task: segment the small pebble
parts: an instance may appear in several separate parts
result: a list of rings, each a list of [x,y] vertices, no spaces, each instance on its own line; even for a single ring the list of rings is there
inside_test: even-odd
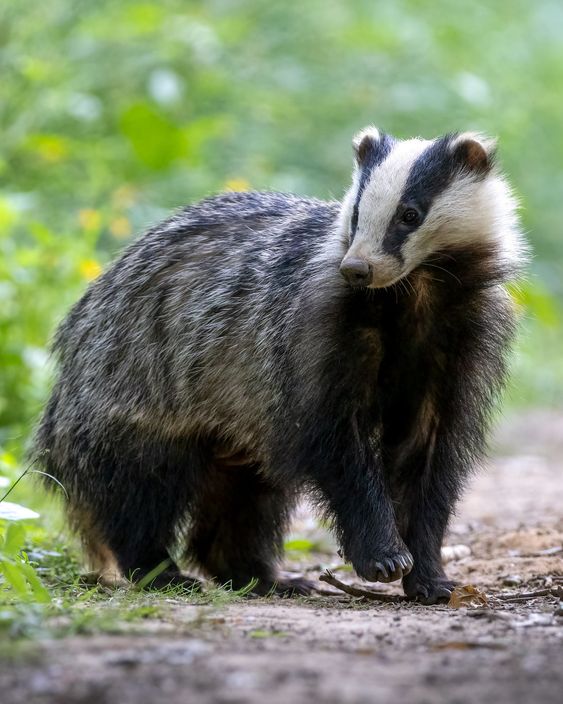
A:
[[[504,586],[509,586],[513,587],[518,586],[523,583],[523,578],[518,575],[509,575],[505,577],[504,577],[502,582]]]

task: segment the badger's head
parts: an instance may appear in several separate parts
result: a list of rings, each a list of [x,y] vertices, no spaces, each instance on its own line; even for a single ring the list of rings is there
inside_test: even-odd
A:
[[[341,273],[352,286],[379,288],[391,286],[421,265],[431,262],[436,255],[459,251],[491,251],[499,267],[515,268],[522,257],[523,247],[515,211],[515,201],[508,186],[494,165],[495,142],[475,133],[450,134],[430,141],[421,139],[397,140],[371,126],[359,133],[354,140],[356,156],[352,186],[344,200],[339,223],[340,232],[349,246],[341,265]]]

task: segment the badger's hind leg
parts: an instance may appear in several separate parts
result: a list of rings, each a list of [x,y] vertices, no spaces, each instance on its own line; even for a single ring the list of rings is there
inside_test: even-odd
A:
[[[93,533],[84,534],[83,544],[91,571],[87,576],[87,582],[95,582],[107,588],[126,588],[130,586],[130,582],[125,577],[114,553],[101,541],[95,538]]]
[[[87,486],[82,487],[80,494],[80,509],[71,508],[70,517],[82,536],[91,564],[98,574],[98,581],[107,586],[123,586],[129,582],[140,583],[147,588],[157,589],[175,586],[199,588],[199,581],[182,573],[170,554],[189,507],[190,496],[204,465],[197,450],[165,443],[151,444],[139,442],[131,452],[122,451],[117,459],[117,454],[96,454],[97,480],[90,493]]]
[[[191,522],[187,553],[188,557],[219,584],[241,589],[254,582],[252,593],[262,595],[272,593],[283,595],[309,594],[313,589],[313,584],[305,579],[280,579],[278,573],[278,567],[283,551],[283,540],[294,502],[294,491],[269,481],[260,471],[260,464],[252,461],[243,453],[232,454],[216,453],[208,466],[205,485],[199,495],[197,503],[191,508]]]

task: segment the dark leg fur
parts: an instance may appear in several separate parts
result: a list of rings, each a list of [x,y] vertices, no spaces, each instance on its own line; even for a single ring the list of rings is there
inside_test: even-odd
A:
[[[454,456],[447,450],[446,429],[440,426],[439,415],[429,389],[417,389],[413,380],[409,397],[399,394],[394,398],[404,399],[395,406],[391,401],[384,404],[383,454],[386,465],[390,490],[394,503],[399,530],[414,559],[413,570],[402,579],[406,595],[430,604],[449,597],[454,585],[445,575],[441,561],[441,547],[451,511],[457,500],[461,483],[460,468]],[[405,398],[410,398],[411,407],[405,402]]]
[[[432,431],[428,444],[414,452],[399,465],[394,466],[395,482],[396,511],[401,533],[413,556],[414,566],[411,572],[403,578],[403,585],[406,595],[428,604],[448,599],[455,584],[447,578],[441,563],[441,548],[451,511],[457,500],[459,491],[459,478],[452,473],[452,457],[447,454],[442,442],[436,440],[436,431]]]
[[[143,579],[153,569],[165,562],[166,566],[147,586],[160,589],[169,585],[190,587],[197,586],[197,580],[184,576],[170,556],[169,551],[175,541],[177,531],[184,521],[192,498],[187,491],[190,484],[186,482],[186,474],[191,473],[195,480],[190,486],[192,493],[200,479],[199,475],[203,470],[201,453],[195,449],[174,447],[163,443],[163,447],[155,445],[154,454],[145,447],[142,456],[143,468],[133,467],[115,474],[117,483],[125,488],[115,514],[105,521],[104,530],[108,546],[114,552],[125,575],[137,582]],[[112,504],[118,497],[112,496]],[[111,492],[115,492],[114,484]]]
[[[441,561],[441,548],[450,515],[458,499],[467,477],[483,454],[491,409],[504,377],[504,354],[512,333],[512,315],[506,299],[491,291],[470,292],[455,305],[443,309],[442,314],[426,327],[433,345],[423,338],[413,343],[396,336],[397,347],[390,349],[389,364],[382,363],[382,380],[383,454],[401,533],[414,558],[414,569],[403,580],[405,594],[430,604],[448,599],[455,585],[445,574]],[[406,320],[405,329],[416,330],[416,320]]]
[[[162,563],[165,567],[146,586],[150,588],[162,588],[170,585],[190,587],[198,586],[198,581],[182,574],[168,552],[175,542],[178,530],[185,522],[186,514],[203,468],[203,455],[198,449],[187,446],[176,446],[173,442],[151,443],[131,438],[126,447],[122,444],[119,458],[110,452],[104,453],[98,449],[90,454],[83,451],[79,461],[96,463],[89,473],[96,479],[91,483],[83,482],[73,491],[70,486],[70,511],[87,544],[99,551],[100,547],[114,558],[124,577],[139,582]],[[53,468],[56,477],[62,473]]]
[[[292,380],[287,392],[287,407],[296,410],[288,419],[288,426],[278,434],[282,442],[273,453],[272,468],[278,476],[291,476],[301,479],[314,494],[334,524],[336,534],[346,559],[350,561],[359,576],[367,580],[389,582],[408,574],[413,564],[412,557],[397,528],[394,509],[388,492],[376,429],[379,424],[376,390],[380,360],[381,342],[377,329],[380,313],[378,305],[353,296],[346,304],[346,309],[336,323],[338,329],[333,333],[342,344],[336,349],[326,348],[311,370],[300,361],[308,358],[309,350],[298,341],[292,345],[295,357]],[[292,361],[285,361],[286,368],[291,369]],[[319,380],[315,386],[311,385],[310,378]]]
[[[328,501],[330,512],[335,516],[338,533],[346,558],[350,560],[359,576],[369,581],[389,582],[399,579],[410,571],[413,563],[411,555],[397,530],[395,514],[386,488],[378,454],[369,443],[365,446],[354,443],[354,432],[349,432],[347,443],[331,458],[327,458],[324,471],[316,476],[316,483]]]
[[[407,574],[412,567],[412,558],[397,529],[394,511],[386,486],[379,455],[370,441],[368,433],[363,433],[357,422],[335,421],[325,414],[314,420],[310,420],[308,425],[318,431],[298,451],[297,459],[291,454],[291,461],[297,467],[306,467],[311,488],[334,522],[337,535],[346,559],[351,562],[358,575],[366,580],[388,582],[396,580]],[[332,438],[329,447],[326,438]],[[361,437],[368,439],[362,444]]]
[[[258,464],[251,463],[228,466],[213,461],[206,470],[206,482],[191,512],[191,524],[187,555],[220,584],[228,584],[234,589],[241,589],[254,580],[258,581],[252,592],[263,595],[272,592],[280,594],[302,594],[311,592],[312,585],[305,580],[279,580],[277,576],[278,563],[283,551],[283,540],[295,494],[285,485],[275,485],[260,474]]]

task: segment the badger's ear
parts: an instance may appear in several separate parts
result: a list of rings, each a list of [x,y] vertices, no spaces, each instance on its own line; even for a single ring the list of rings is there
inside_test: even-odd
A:
[[[377,152],[381,141],[381,135],[378,129],[374,126],[370,126],[365,128],[355,135],[353,141],[353,145],[356,157],[357,164],[360,166],[367,160],[369,156]]]
[[[490,172],[495,162],[497,144],[496,140],[492,139],[480,134],[471,132],[468,132],[457,135],[453,140],[451,146],[455,157],[465,168],[474,173],[484,175]]]

